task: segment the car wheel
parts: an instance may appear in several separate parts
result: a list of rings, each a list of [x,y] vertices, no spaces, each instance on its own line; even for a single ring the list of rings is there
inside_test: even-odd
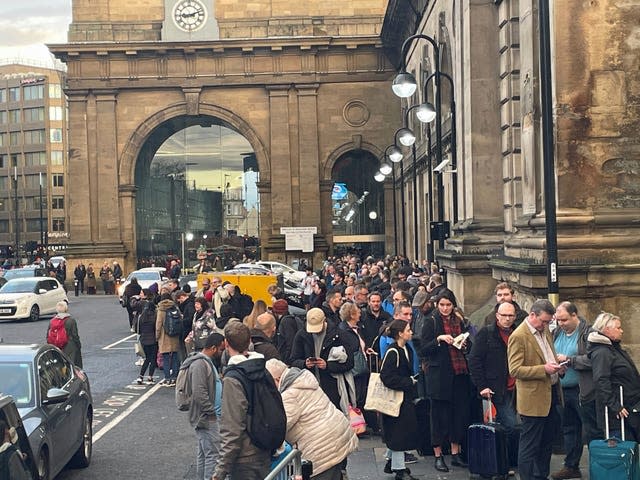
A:
[[[45,446],[40,452],[37,463],[38,475],[39,480],[49,480],[50,476],[50,467],[49,460],[48,451]]]
[[[78,468],[85,468],[89,466],[92,454],[92,417],[90,412],[87,412],[84,422],[83,429],[83,437],[82,442],[78,449],[70,461],[71,466]]]
[[[34,304],[31,309],[30,312],[29,316],[29,320],[33,322],[38,321],[40,318],[40,310],[38,305]]]

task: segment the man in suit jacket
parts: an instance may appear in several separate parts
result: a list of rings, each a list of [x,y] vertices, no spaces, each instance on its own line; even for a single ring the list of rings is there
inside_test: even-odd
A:
[[[534,301],[528,316],[509,338],[507,354],[510,374],[516,379],[516,408],[521,417],[521,431],[518,460],[520,479],[525,480],[546,480],[549,474],[553,440],[560,421],[556,406],[562,403],[562,392],[559,380],[564,368],[558,364],[551,334],[548,327],[555,313],[555,307],[548,301],[543,299]]]

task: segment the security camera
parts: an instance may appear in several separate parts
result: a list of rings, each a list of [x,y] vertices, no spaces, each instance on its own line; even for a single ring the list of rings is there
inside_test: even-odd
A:
[[[450,163],[450,159],[448,158],[438,164],[433,170],[433,171],[438,173],[442,173],[442,172],[446,166]]]

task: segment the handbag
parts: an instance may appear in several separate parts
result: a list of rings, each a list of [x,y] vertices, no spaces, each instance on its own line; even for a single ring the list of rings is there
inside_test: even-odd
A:
[[[135,343],[134,344],[134,350],[136,355],[142,358],[145,358],[144,348],[143,347],[140,340],[140,335],[137,335],[137,338]]]
[[[360,409],[354,407],[349,404],[348,410],[351,427],[354,433],[359,436],[366,432],[366,423],[363,415]]]
[[[393,417],[399,417],[400,407],[404,398],[404,392],[400,390],[394,390],[385,386],[380,377],[380,373],[371,373],[367,389],[366,401],[364,407],[365,410],[372,410]],[[396,352],[397,360],[397,368],[399,365],[399,357],[396,350],[389,350]],[[388,351],[382,362],[381,370],[388,355]]]
[[[351,371],[354,377],[362,375],[368,373],[369,371],[366,358],[363,352],[359,348],[354,355],[354,367]]]

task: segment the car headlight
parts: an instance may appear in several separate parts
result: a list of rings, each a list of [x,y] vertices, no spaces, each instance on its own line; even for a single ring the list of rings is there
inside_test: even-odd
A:
[[[26,296],[25,297],[21,297],[16,299],[16,314],[21,314],[27,312],[28,309],[31,303],[30,298],[31,297]]]

